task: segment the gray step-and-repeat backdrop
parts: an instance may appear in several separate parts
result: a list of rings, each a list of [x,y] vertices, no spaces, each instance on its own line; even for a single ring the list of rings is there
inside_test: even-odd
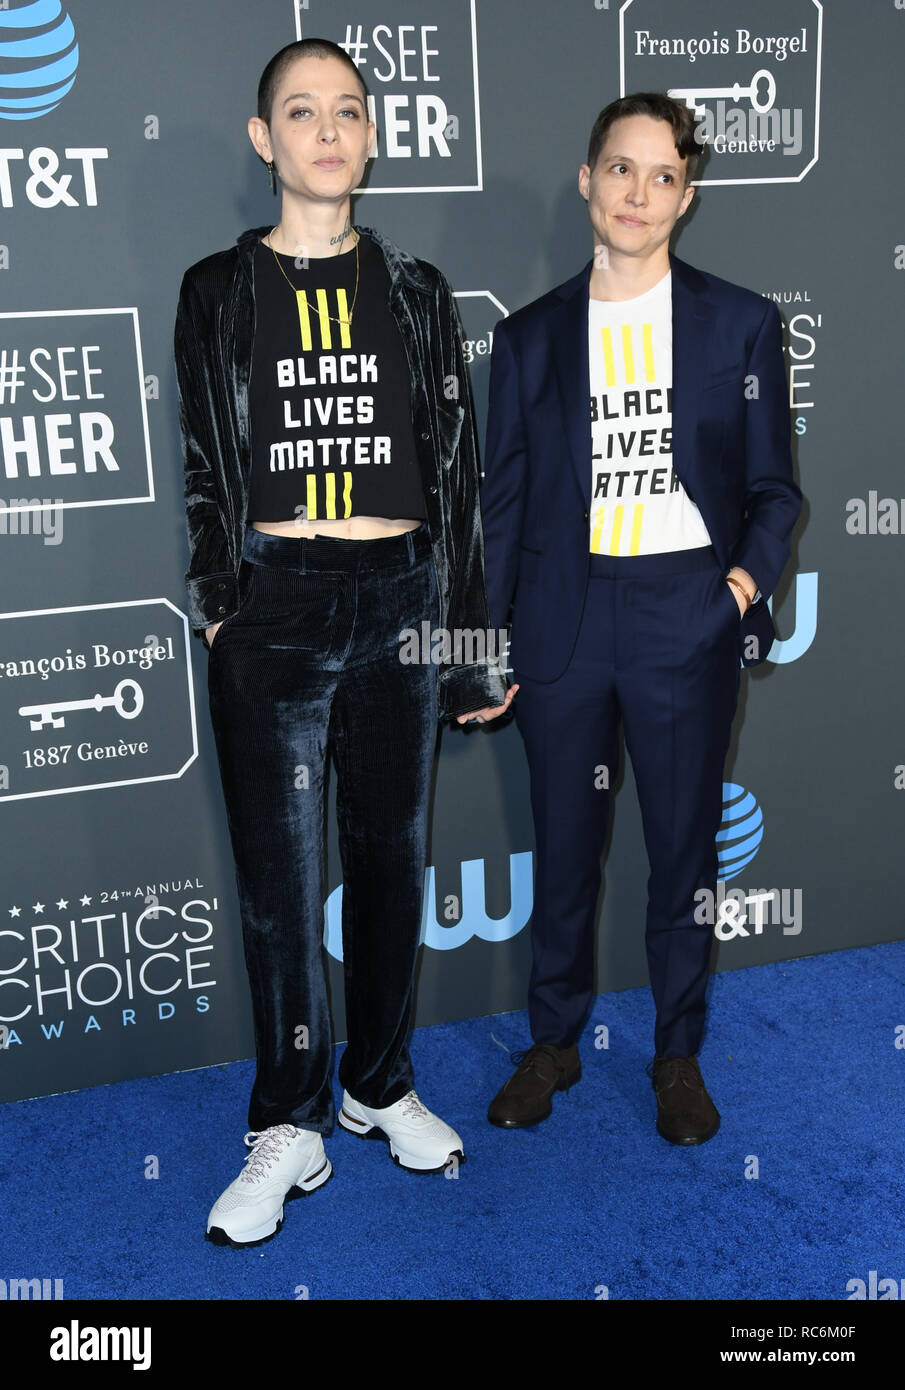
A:
[[[645,88],[679,92],[706,113],[710,155],[676,249],[688,261],[776,300],[785,322],[791,428],[805,505],[789,570],[772,602],[780,637],[763,667],[745,675],[726,781],[720,891],[733,898],[713,926],[720,971],[900,937],[905,756],[902,734],[901,547],[905,521],[898,426],[905,229],[900,180],[905,6],[901,0],[566,0],[194,0],[0,0],[0,836],[0,1099],[17,1099],[254,1055],[233,868],[207,705],[206,650],[188,631],[183,575],[188,559],[172,338],[178,286],[186,266],[279,214],[246,133],[261,70],[274,51],[301,35],[339,40],[360,66],[372,96],[380,142],[353,216],[442,268],[457,294],[482,432],[494,324],[579,269],[591,254],[590,227],[575,181],[595,114],[617,94]],[[527,773],[518,729],[445,730],[437,767],[416,1020],[420,1024],[525,1007],[533,865]],[[620,774],[600,919],[597,978],[602,992],[646,983],[643,930],[647,867],[630,767]],[[338,934],[341,882],[332,829],[325,938],[338,1040],[344,1037]]]

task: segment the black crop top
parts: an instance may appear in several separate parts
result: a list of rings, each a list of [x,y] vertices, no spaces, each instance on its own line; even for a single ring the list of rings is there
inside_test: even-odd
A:
[[[347,322],[355,288],[356,250],[326,258],[309,258],[306,269],[298,268],[292,255],[278,255],[291,285],[280,271],[270,247],[258,241],[254,264],[255,328],[249,396],[252,459],[247,519],[265,521],[338,519],[359,515],[425,520],[426,510],[411,417],[410,372],[403,342],[389,303],[390,280],[383,255],[368,235],[362,235],[359,245],[359,286],[351,325]]]

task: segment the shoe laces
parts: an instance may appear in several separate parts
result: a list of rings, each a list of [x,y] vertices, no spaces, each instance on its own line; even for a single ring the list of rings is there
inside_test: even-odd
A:
[[[677,1083],[681,1083],[691,1090],[700,1091],[702,1087],[702,1078],[693,1058],[689,1057],[666,1058],[658,1067],[659,1084],[655,1081],[658,1090],[666,1089]],[[649,1074],[654,1081],[655,1061],[650,1066]]]
[[[510,1054],[511,1061],[524,1072],[532,1070],[541,1076],[540,1061],[545,1059],[556,1067],[560,1066],[556,1051],[551,1045],[534,1045],[523,1052],[515,1051]]]
[[[409,1117],[419,1119],[428,1117],[430,1113],[420,1100],[414,1090],[401,1099],[400,1104],[401,1112]]]
[[[297,1131],[295,1125],[281,1124],[267,1129],[261,1132],[248,1132],[243,1140],[251,1149],[245,1160],[247,1166],[243,1176],[246,1181],[253,1182],[267,1180],[269,1166],[277,1160],[284,1147],[295,1137]]]

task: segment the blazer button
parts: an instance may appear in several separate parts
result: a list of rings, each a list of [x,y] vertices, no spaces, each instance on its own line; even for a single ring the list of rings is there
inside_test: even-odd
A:
[[[429,441],[430,437],[429,432],[422,432],[421,437],[422,441]]]
[[[224,583],[219,583],[217,587],[218,587],[218,590],[223,591],[226,587]]]
[[[225,607],[221,605],[218,609],[218,612],[221,614],[225,613]]]
[[[429,489],[430,494],[436,494],[437,492],[437,487],[432,485]]]
[[[584,521],[589,519],[589,515],[587,511],[586,510],[583,514]]]

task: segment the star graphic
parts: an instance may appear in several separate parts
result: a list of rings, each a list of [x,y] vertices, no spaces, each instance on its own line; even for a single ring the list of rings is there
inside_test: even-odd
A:
[[[33,911],[37,914],[42,915],[44,911],[44,904],[39,902],[33,905]]]
[[[87,895],[83,895],[79,901],[81,905],[86,906],[91,903],[91,897]]]
[[[68,905],[68,900],[62,899],[57,901],[56,906],[60,909],[65,909]]]
[[[20,916],[21,910],[19,906],[14,906],[9,909],[9,913],[12,917],[16,917]]]

